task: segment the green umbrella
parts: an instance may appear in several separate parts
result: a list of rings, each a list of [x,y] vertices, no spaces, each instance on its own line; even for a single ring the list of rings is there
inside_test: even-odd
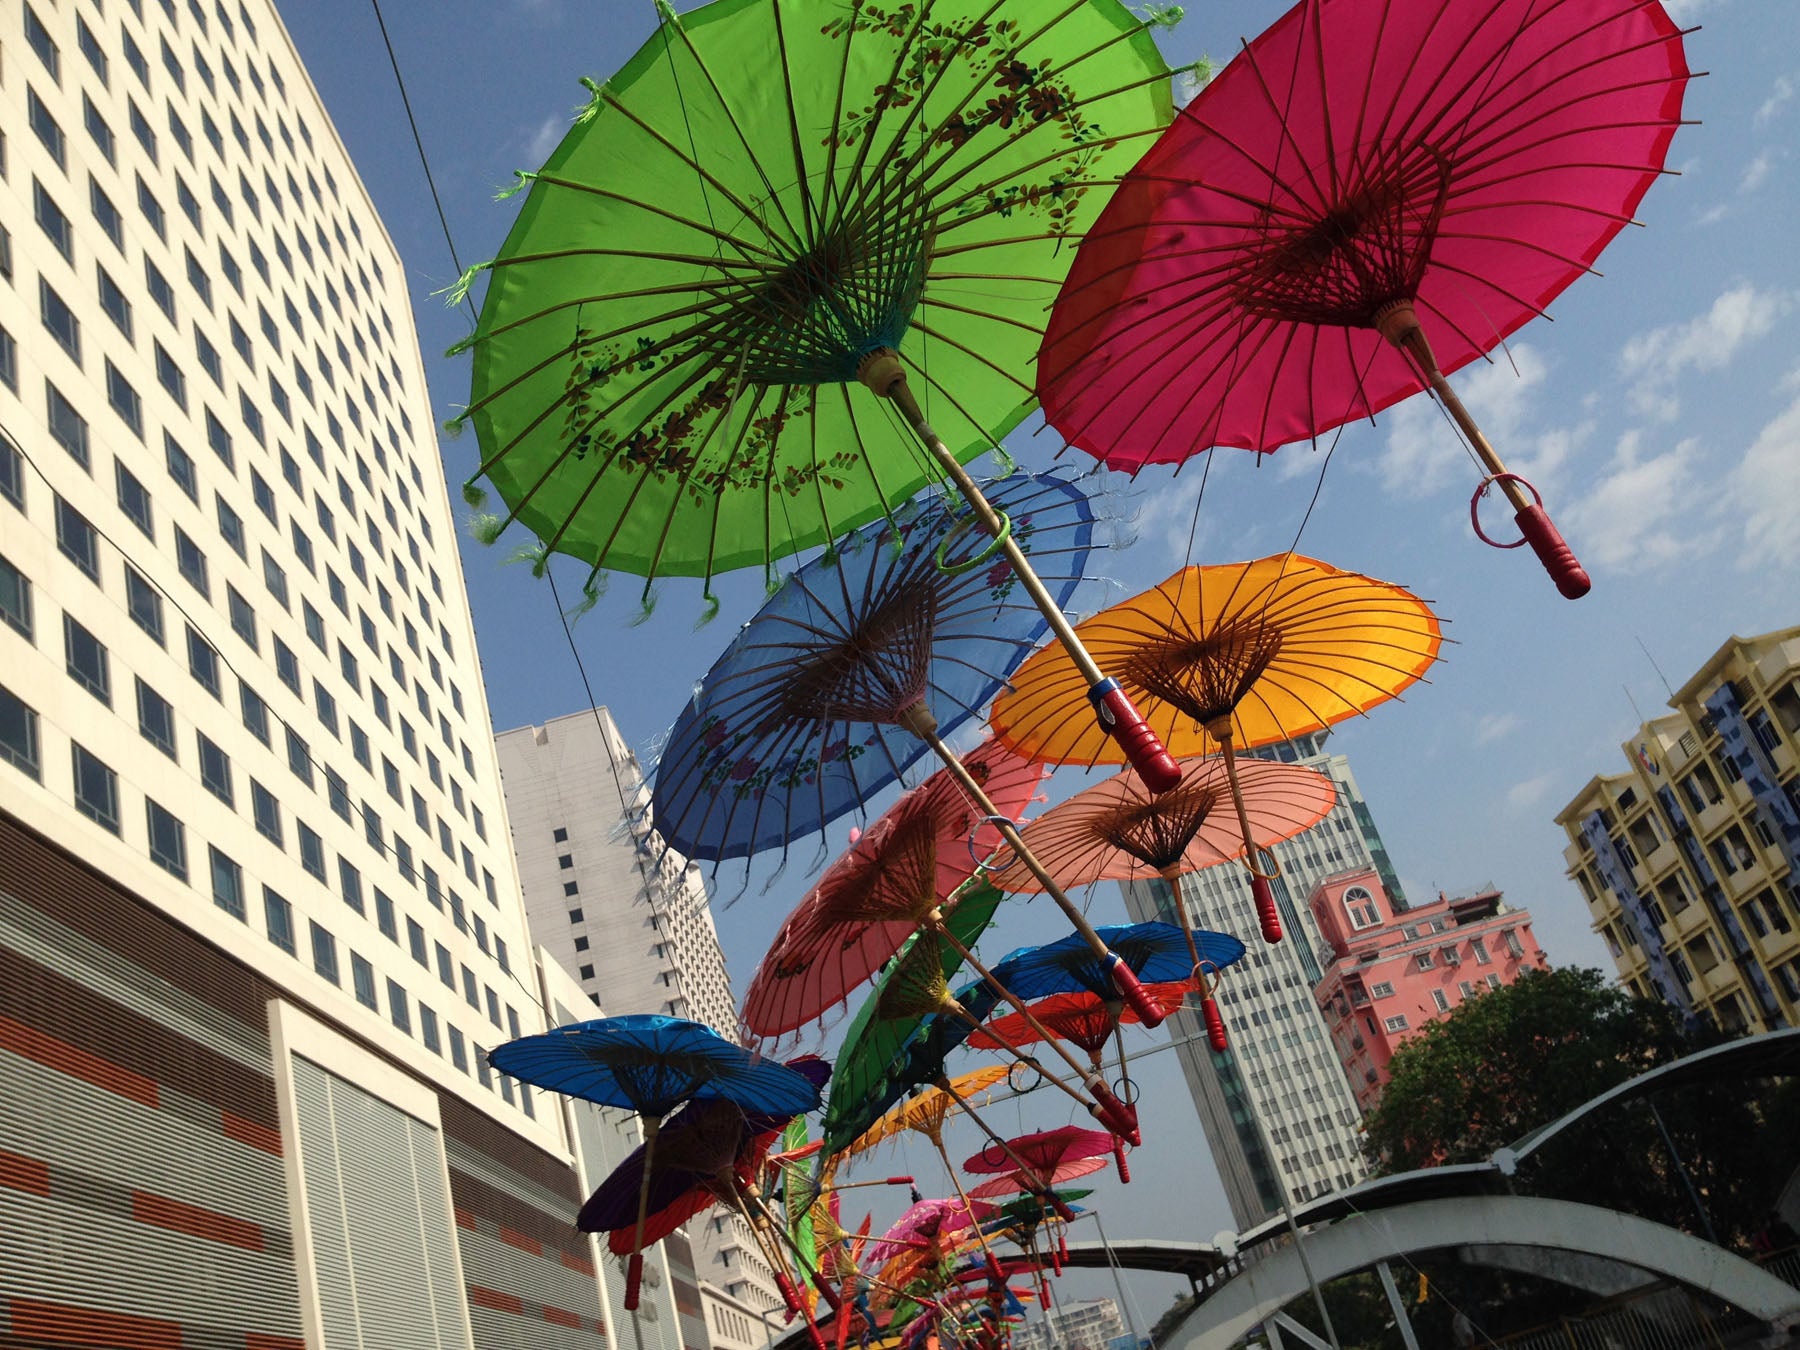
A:
[[[885,970],[849,1024],[834,1064],[832,1085],[822,1123],[823,1155],[829,1157],[853,1141],[903,1095],[908,1084],[889,1085],[896,1065],[905,1058],[905,1050],[929,1018],[925,1015],[881,1019],[877,1014],[889,984],[915,945],[921,942],[935,943],[945,978],[953,977],[962,966],[962,957],[954,945],[940,935],[924,931],[909,938],[893,962]],[[963,946],[972,946],[988,926],[1004,895],[987,884],[968,886],[946,917],[946,924]]]
[[[1116,0],[723,0],[678,17],[659,0],[660,30],[594,98],[539,172],[499,256],[480,266],[490,277],[474,334],[471,403],[456,421],[475,425],[484,475],[507,505],[482,534],[519,519],[551,550],[643,577],[698,576],[772,563],[885,514],[932,481],[953,481],[1095,686],[1106,682],[961,464],[992,448],[1035,407],[1031,371],[1049,304],[1110,191],[1172,117],[1170,75],[1147,28]],[[1114,685],[1093,694],[1134,744],[1149,735]],[[1160,756],[1153,734],[1135,753]]]

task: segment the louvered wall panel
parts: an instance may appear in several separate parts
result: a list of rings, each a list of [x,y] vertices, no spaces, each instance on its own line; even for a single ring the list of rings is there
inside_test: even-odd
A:
[[[422,1218],[420,1241],[424,1250],[428,1284],[424,1302],[444,1344],[458,1344],[463,1336],[464,1291],[457,1277],[455,1236],[438,1226],[434,1235],[426,1234]],[[446,1188],[441,1133],[408,1117],[412,1162],[412,1179],[420,1214],[445,1215],[451,1212],[450,1196]]]
[[[297,1287],[262,994],[254,976],[0,815],[0,1326],[25,1343],[132,1346],[236,1346],[301,1347]]]
[[[326,1350],[364,1350],[358,1316],[342,1178],[338,1162],[328,1073],[302,1058],[293,1059],[296,1111],[316,1287]]]

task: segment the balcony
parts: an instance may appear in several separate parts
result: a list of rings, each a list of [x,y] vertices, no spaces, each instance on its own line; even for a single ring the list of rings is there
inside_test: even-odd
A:
[[[1740,867],[1738,871],[1722,878],[1727,893],[1734,898],[1740,898],[1747,894],[1753,893],[1768,884],[1769,879],[1767,871],[1759,861],[1747,867]]]
[[[1785,741],[1780,741],[1769,753],[1769,757],[1778,777],[1784,776],[1795,767],[1796,760],[1793,752]]]
[[[1651,878],[1660,877],[1678,863],[1681,856],[1673,841],[1663,841],[1643,859],[1643,868]]]
[[[1722,799],[1718,802],[1711,803],[1700,812],[1695,823],[1696,833],[1703,837],[1709,837],[1732,819],[1735,813],[1728,799]]]

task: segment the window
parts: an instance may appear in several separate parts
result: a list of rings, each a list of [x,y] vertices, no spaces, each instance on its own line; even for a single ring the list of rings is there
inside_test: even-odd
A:
[[[123,217],[117,206],[94,178],[90,176],[90,206],[93,217],[116,247],[123,251]]]
[[[379,931],[392,942],[398,943],[398,932],[396,912],[392,899],[376,887],[374,893],[376,918]]]
[[[39,277],[40,315],[43,326],[57,343],[77,365],[82,363],[79,321],[74,312],[55,289],[44,278]],[[76,456],[86,464],[84,444],[83,453]],[[56,434],[54,419],[51,430]]]
[[[209,846],[210,870],[215,905],[242,921],[246,918],[242,873],[239,865],[216,848]]]
[[[409,916],[406,921],[408,948],[413,960],[423,968],[430,969],[430,963],[425,932],[420,924]],[[448,960],[448,954],[445,950],[444,959]]]
[[[164,643],[162,600],[159,592],[131,564],[125,564],[127,611],[133,621],[160,645]]]
[[[411,1023],[407,993],[399,983],[389,977],[386,982],[390,1017],[395,1027],[404,1033],[411,1035]]]
[[[234,790],[230,760],[226,752],[202,732],[196,731],[196,737],[201,778],[204,787],[228,806],[234,806]]]
[[[32,778],[41,781],[37,713],[4,686],[0,684],[0,759]]]
[[[64,623],[66,670],[70,677],[104,704],[110,706],[109,654],[104,645],[71,615],[65,612]]]
[[[71,743],[75,807],[80,813],[114,834],[120,834],[118,781],[114,771],[76,741]]]
[[[223,424],[211,410],[207,409],[205,413],[206,436],[209,447],[226,467],[235,474],[235,462],[231,439]]]
[[[153,353],[158,381],[182,409],[187,409],[187,397],[184,374],[168,351],[158,342],[153,342]]]
[[[24,9],[24,28],[28,42],[54,81],[60,84],[60,53],[49,32],[28,3]]]
[[[280,949],[292,955],[296,953],[293,913],[291,905],[287,900],[265,885],[263,892],[266,932],[270,941]]]
[[[61,128],[33,88],[27,88],[28,122],[32,130],[59,168],[66,168],[66,141]]]
[[[249,685],[240,682],[240,702],[243,726],[265,746],[270,744],[268,705]]]
[[[586,936],[577,936],[574,940],[574,950],[579,951],[585,951],[589,950],[590,944],[590,939]]]
[[[257,830],[278,847],[285,847],[279,802],[276,797],[258,782],[252,778],[251,789],[254,820]]]
[[[34,627],[30,581],[10,561],[0,556],[0,618],[28,640],[32,640]]]
[[[186,629],[187,647],[190,673],[196,681],[216,699],[222,699],[219,656],[216,650],[191,624]]]
[[[466,1074],[469,1072],[469,1066],[465,1040],[460,1030],[453,1025],[448,1030],[452,1061],[455,1067]]]
[[[321,837],[302,821],[296,821],[296,830],[303,870],[323,884],[327,881],[324,850]]]
[[[146,288],[152,300],[172,324],[176,321],[174,291],[167,279],[146,253],[144,261]],[[158,366],[160,376],[162,368],[160,360]],[[185,392],[180,397],[185,398]]]
[[[580,978],[585,980],[594,978],[595,970],[593,964],[585,964],[579,967],[579,974]]]
[[[435,1012],[422,1002],[417,1007],[421,1040],[427,1049],[436,1054],[442,1054],[438,1020]]]
[[[101,308],[128,342],[133,340],[133,320],[131,307],[125,292],[104,268],[96,266],[98,293]]]
[[[116,144],[113,132],[89,97],[83,94],[83,120],[90,139],[109,164],[116,164]]]
[[[297,656],[278,636],[272,639],[278,677],[297,697],[301,692],[301,681],[299,664]]]
[[[334,770],[328,767],[323,770],[326,783],[328,804],[333,813],[346,823],[352,823],[352,813],[349,792],[344,779]]]
[[[135,677],[136,697],[140,735],[171,759],[176,758],[174,719],[172,705],[141,679]]]
[[[310,788],[313,784],[312,762],[308,745],[305,740],[289,725],[285,730],[286,748],[288,765],[293,775]]]
[[[165,460],[169,476],[190,500],[197,502],[198,498],[197,480],[194,462],[181,446],[171,437],[165,434]]]
[[[1431,992],[1432,997],[1437,1013],[1447,1013],[1450,1009],[1449,999],[1443,990],[1434,988]]]
[[[1488,964],[1491,960],[1483,937],[1478,936],[1470,938],[1470,946],[1478,964]]]
[[[141,398],[137,391],[108,358],[105,365],[109,405],[125,424],[139,439],[143,439],[143,419]]]
[[[46,381],[46,398],[49,428],[52,438],[86,469],[90,463],[87,421],[76,411],[73,404],[52,384]]]
[[[35,223],[65,259],[72,261],[74,237],[70,220],[39,181],[33,178]]]
[[[568,842],[568,831],[566,827],[556,827],[553,832],[553,842],[560,843]]]
[[[309,921],[314,971],[335,985],[340,983],[339,965],[335,937],[315,921]]]
[[[235,587],[227,584],[228,611],[232,630],[254,651],[259,651],[259,639],[255,613],[251,605]]]
[[[1386,1018],[1384,1022],[1385,1029],[1389,1032],[1399,1032],[1408,1029],[1408,1019],[1404,1014]]]
[[[1382,998],[1394,996],[1394,987],[1391,982],[1381,981],[1371,986],[1369,993],[1372,998]]]
[[[18,393],[17,343],[9,331],[0,325],[0,383]],[[9,238],[5,235],[4,227],[0,227],[0,279],[10,280],[11,270],[9,247]],[[9,447],[8,458],[12,456]]]
[[[356,999],[371,1010],[379,1011],[374,972],[371,963],[361,956],[352,951],[351,961],[353,988]]]
[[[128,99],[128,121],[134,136],[139,142],[153,164],[158,163],[158,154],[156,133],[134,100]]]
[[[579,923],[584,922],[584,911],[580,908],[575,908],[568,911],[568,918],[571,923]]]
[[[1422,971],[1434,969],[1434,960],[1431,952],[1420,952],[1415,957],[1415,969]]]

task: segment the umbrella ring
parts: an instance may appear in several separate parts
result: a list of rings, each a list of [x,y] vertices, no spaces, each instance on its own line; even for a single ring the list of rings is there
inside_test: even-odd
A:
[[[1252,877],[1271,881],[1282,876],[1282,870],[1279,860],[1269,847],[1258,846],[1250,851],[1244,859],[1244,865]],[[1258,866],[1259,859],[1264,866]]]
[[[1479,504],[1493,485],[1511,483],[1522,487],[1532,495],[1535,505],[1542,507],[1542,498],[1535,486],[1522,476],[1511,472],[1490,473],[1482,479],[1471,498],[1470,509],[1471,522],[1475,533],[1485,543],[1494,548],[1508,550],[1523,546],[1529,540],[1522,534],[1520,539],[1509,543],[1499,542],[1485,533],[1480,524],[1478,510]]]
[[[1139,1089],[1138,1084],[1127,1076],[1121,1075],[1114,1083],[1113,1088],[1115,1095],[1127,1106],[1135,1105],[1139,1095]]]
[[[1034,1090],[1044,1082],[1044,1073],[1035,1061],[1022,1059],[1014,1061],[1008,1071],[1007,1080],[1008,1087],[1016,1094],[1024,1094]],[[1028,1079],[1020,1075],[1022,1070],[1024,1075],[1031,1075]]]
[[[1202,996],[1209,996],[1218,986],[1222,978],[1222,970],[1217,964],[1208,959],[1203,959],[1193,967],[1191,979],[1199,985]]]
[[[972,828],[965,843],[978,871],[984,870],[989,873],[1001,872],[1011,865],[1016,856],[1010,844],[1006,844],[1003,837],[1000,848],[1005,851],[1007,861],[998,865],[991,865],[994,857],[998,856],[999,849],[985,860],[978,854],[975,843],[976,828]],[[982,815],[974,824],[978,828],[982,823],[997,826],[1004,824],[1017,824],[1009,818],[1001,815]]]
[[[984,1165],[997,1169],[1001,1167],[1008,1159],[1007,1151],[1002,1145],[994,1141],[989,1141],[982,1149],[980,1156]]]
[[[978,522],[973,512],[956,528],[948,532],[937,549],[934,561],[939,571],[951,576],[961,575],[985,564],[1002,548],[1011,535],[1012,523],[1009,514],[995,506],[993,512],[1000,522],[999,528],[991,537],[989,544],[975,555],[958,563],[946,563],[946,554],[952,544],[959,541],[968,528]]]

